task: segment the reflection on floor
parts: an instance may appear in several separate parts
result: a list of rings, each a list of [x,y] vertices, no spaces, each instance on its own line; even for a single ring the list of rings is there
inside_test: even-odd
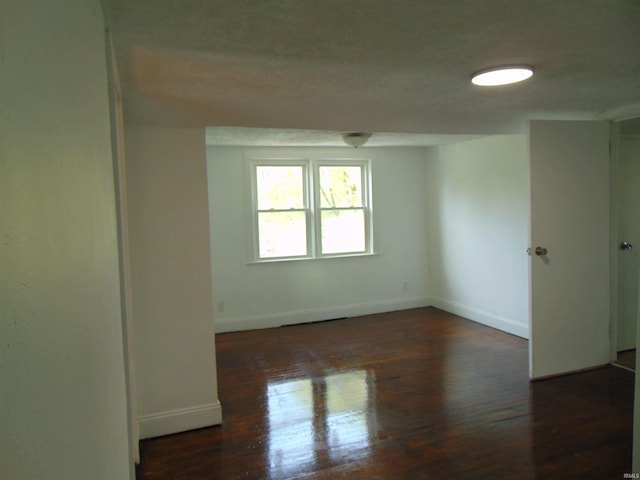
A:
[[[338,462],[348,456],[351,460],[368,455],[372,436],[375,432],[375,419],[370,417],[376,412],[369,407],[370,388],[375,386],[374,380],[368,377],[368,372],[360,369],[313,379],[307,378],[278,381],[267,385],[267,410],[270,435],[268,440],[269,450],[269,468],[272,477],[290,478],[308,469],[313,470],[313,466],[322,461],[318,457],[327,453],[330,461]],[[326,453],[314,445],[326,445]]]
[[[218,384],[224,419],[223,425],[141,442],[142,463],[137,472],[138,480],[254,479],[258,480],[327,479],[419,480],[424,479],[615,479],[631,472],[632,428],[634,375],[627,370],[611,367],[530,383],[528,376],[528,342],[431,307],[321,323],[217,335]]]
[[[627,351],[618,352],[617,359],[612,363],[616,366],[624,368],[635,372],[636,360],[636,349],[626,350]]]

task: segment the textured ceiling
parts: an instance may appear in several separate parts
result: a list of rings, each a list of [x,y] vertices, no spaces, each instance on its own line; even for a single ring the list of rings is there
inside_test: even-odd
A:
[[[528,119],[609,118],[640,115],[640,1],[634,0],[259,0],[102,0],[108,30],[112,33],[124,98],[125,122],[176,127],[211,126],[314,130],[335,132],[354,131],[473,135],[522,132]],[[481,88],[469,83],[472,71],[505,63],[524,63],[536,66],[536,76],[523,83],[505,87]]]
[[[226,146],[318,146],[328,147],[345,146],[342,136],[344,132],[313,130],[293,129],[250,128],[240,127],[208,127],[206,131],[206,141],[207,145]],[[376,133],[366,142],[366,146],[425,146],[440,145],[469,140],[478,137],[473,135],[433,134],[401,133]]]

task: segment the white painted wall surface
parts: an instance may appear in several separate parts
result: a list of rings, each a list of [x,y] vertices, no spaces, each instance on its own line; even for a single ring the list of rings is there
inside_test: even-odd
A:
[[[425,149],[416,148],[361,148],[356,151],[348,148],[305,149],[301,148],[274,149],[251,149],[209,146],[207,151],[208,163],[209,198],[211,215],[211,250],[213,270],[213,294],[217,332],[267,327],[424,306],[428,304],[426,231]],[[372,159],[373,183],[374,236],[376,256],[294,261],[263,264],[249,264],[247,244],[250,237],[246,208],[249,196],[248,181],[245,176],[245,156],[260,155],[292,155],[313,156],[318,155],[329,156],[369,155]]]
[[[510,135],[489,137],[430,149],[427,171],[429,234],[428,233],[430,282],[432,304],[443,309],[526,338],[528,337],[528,258],[526,252],[528,237],[528,157],[526,135]]]
[[[0,288],[0,478],[16,480],[125,479],[135,477],[129,451],[120,302],[113,169],[110,138],[103,20],[98,0],[21,1],[13,0],[0,2]]]
[[[141,438],[150,437],[220,423],[221,414],[218,400],[214,342],[212,323],[213,312],[206,171],[206,159],[204,130],[158,128],[125,126],[127,188],[131,258],[133,320],[134,325],[136,378]]]

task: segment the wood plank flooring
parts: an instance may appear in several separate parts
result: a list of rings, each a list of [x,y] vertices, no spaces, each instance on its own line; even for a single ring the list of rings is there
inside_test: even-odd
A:
[[[612,367],[531,383],[528,379],[527,341],[432,308],[426,308],[327,322],[256,331],[221,334],[216,336],[220,398],[223,409],[224,425],[143,441],[137,479],[439,479],[620,479],[631,470],[633,390],[633,373]]]

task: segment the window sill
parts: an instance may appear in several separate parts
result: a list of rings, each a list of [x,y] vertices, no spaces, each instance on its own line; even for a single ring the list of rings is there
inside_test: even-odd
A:
[[[370,253],[356,253],[333,255],[314,257],[305,257],[283,258],[266,259],[249,261],[248,260],[247,265],[253,265],[266,264],[281,263],[305,261],[330,260],[360,257],[372,257],[382,255],[378,252],[372,252]]]

